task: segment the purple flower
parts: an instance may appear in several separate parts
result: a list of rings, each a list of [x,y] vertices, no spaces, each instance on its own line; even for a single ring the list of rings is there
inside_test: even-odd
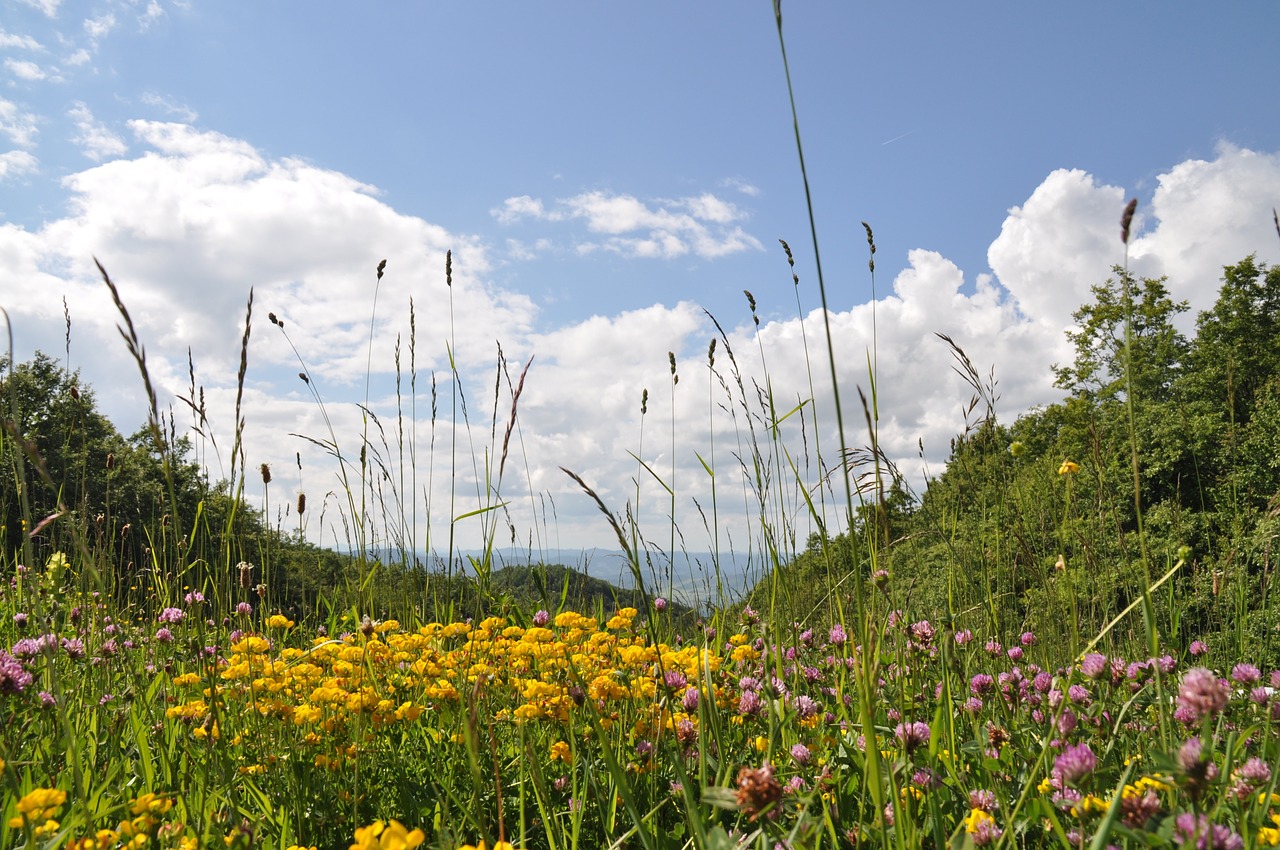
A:
[[[829,634],[829,643],[834,646],[841,646],[845,644],[847,640],[847,635],[842,625],[838,623],[831,627]]]
[[[534,615],[532,619],[533,625],[539,627],[544,627],[551,620],[549,612],[544,609],[539,609]]]
[[[970,681],[970,688],[972,695],[979,696],[989,693],[994,689],[995,681],[989,674],[984,673],[974,674]]]
[[[200,591],[191,591],[184,598],[186,603],[189,605],[194,605],[202,603],[206,600],[204,596]]]
[[[1232,668],[1231,678],[1238,684],[1247,686],[1256,684],[1260,681],[1262,675],[1260,669],[1254,665],[1246,663],[1239,663]]]
[[[664,683],[669,689],[678,690],[687,684],[687,678],[681,670],[667,670],[664,675]]]
[[[185,617],[185,612],[181,609],[173,607],[166,607],[157,618],[158,622],[165,623],[176,624],[182,622]]]
[[[956,632],[954,638],[956,645],[962,647],[968,645],[973,639],[973,633],[968,629]]]
[[[997,800],[996,795],[992,791],[984,789],[978,789],[969,792],[968,798],[971,809],[979,809],[989,813],[994,812],[997,808]]]
[[[758,693],[754,691],[743,691],[740,696],[739,701],[739,713],[745,715],[754,715],[760,712],[762,708],[762,704]]]
[[[1003,648],[999,641],[993,640],[987,640],[984,648],[987,653],[993,657],[1000,657],[1003,653]]]
[[[1269,781],[1271,777],[1271,770],[1267,763],[1258,757],[1251,757],[1240,767],[1236,771],[1237,778],[1248,784],[1251,788],[1255,788]]]
[[[935,628],[926,620],[912,624],[909,629],[912,639],[923,645],[928,645],[932,643],[935,635]]]
[[[25,629],[27,627],[29,620],[29,615],[24,612],[18,612],[13,615],[13,621],[16,627],[21,630]]]
[[[53,695],[46,691],[41,691],[38,695],[42,709],[48,709],[56,707],[57,703],[56,699]]]
[[[1197,640],[1192,642],[1189,648],[1189,651],[1192,656],[1198,657],[1208,653],[1208,647],[1202,640]]]
[[[656,611],[660,613],[665,611],[668,606],[668,601],[663,597],[660,596],[654,599],[654,607]]]
[[[1108,664],[1106,656],[1100,653],[1087,653],[1080,663],[1080,669],[1082,674],[1089,679],[1099,679],[1107,672]]]
[[[1021,644],[1025,647],[1030,647],[1036,643],[1036,637],[1033,632],[1027,631],[1022,634],[1020,638]]]
[[[61,640],[61,646],[68,656],[74,660],[79,660],[85,657],[86,651],[83,640],[76,638],[65,638]]]
[[[155,639],[162,643],[171,643],[174,639],[172,632],[166,627],[162,627],[155,633]]]
[[[795,699],[795,705],[800,718],[807,719],[816,715],[819,709],[819,704],[807,695],[801,695]]]
[[[686,712],[692,712],[697,710],[700,697],[699,689],[695,687],[689,687],[684,693],[681,701],[682,705]]]
[[[1064,785],[1076,783],[1093,772],[1097,766],[1097,757],[1087,743],[1069,746],[1056,758],[1053,771],[1060,779]]]
[[[1178,708],[1187,710],[1195,722],[1214,716],[1223,710],[1229,701],[1230,695],[1228,690],[1212,671],[1205,668],[1193,668],[1183,675],[1177,699]]]
[[[1227,826],[1211,823],[1206,815],[1201,814],[1197,817],[1194,813],[1184,812],[1175,818],[1175,834],[1182,843],[1182,847],[1193,847],[1197,850],[1242,850],[1244,843],[1242,838]]]
[[[909,753],[928,742],[930,737],[930,727],[925,723],[918,721],[906,723],[899,723],[895,729],[895,735],[906,751]]]
[[[793,745],[790,751],[792,757],[798,765],[804,766],[810,761],[811,753],[809,749],[802,743],[798,743]]]
[[[1083,685],[1075,684],[1069,687],[1067,693],[1068,697],[1074,704],[1081,705],[1089,705],[1092,701],[1088,690]]]
[[[1024,654],[1023,648],[1019,646],[1009,647],[1006,654],[1012,661],[1017,662],[1021,660]]]
[[[33,682],[33,677],[25,668],[19,660],[0,649],[0,694],[16,694],[21,693]]]

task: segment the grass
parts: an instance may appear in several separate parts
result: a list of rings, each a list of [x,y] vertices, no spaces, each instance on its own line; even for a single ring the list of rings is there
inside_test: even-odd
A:
[[[445,417],[432,374],[428,446],[419,445],[416,327],[409,302],[407,400],[397,338],[395,422],[365,394],[358,445],[344,445],[308,363],[298,365],[327,433],[301,436],[328,453],[343,485],[316,509],[299,497],[289,531],[270,519],[272,471],[262,466],[263,517],[248,517],[241,403],[253,317],[252,292],[246,305],[228,485],[184,499],[184,457],[172,413],[165,420],[121,292],[102,268],[149,396],[147,439],[159,461],[160,503],[147,527],[131,532],[72,509],[89,460],[57,482],[22,431],[13,380],[0,445],[11,460],[25,533],[0,564],[0,848],[247,847],[729,848],[1244,847],[1280,846],[1280,674],[1248,655],[1242,633],[1221,669],[1212,669],[1205,645],[1181,635],[1172,579],[1187,565],[1182,555],[1161,567],[1146,542],[1136,425],[1128,417],[1140,570],[1100,602],[1067,561],[1099,548],[1083,539],[1073,461],[1035,483],[1040,505],[1012,478],[1007,503],[983,508],[994,529],[975,545],[1000,553],[1006,530],[1038,524],[1055,543],[1062,576],[1037,575],[1050,616],[1032,625],[1017,618],[999,556],[972,560],[953,513],[928,517],[949,549],[935,589],[897,580],[890,494],[900,479],[879,448],[874,341],[858,406],[870,443],[850,446],[829,328],[823,328],[837,423],[819,422],[808,336],[809,396],[776,398],[763,341],[746,367],[718,322],[707,351],[709,444],[686,446],[675,421],[680,369],[670,354],[670,434],[646,435],[649,389],[641,392],[634,501],[610,506],[579,471],[564,470],[617,538],[639,592],[634,603],[575,610],[563,572],[533,569],[535,596],[514,597],[496,570],[495,553],[511,499],[527,497],[539,519],[537,550],[555,513],[544,496],[504,492],[529,362],[514,373],[499,348],[487,429],[472,418],[454,336],[447,344]],[[742,495],[754,529],[736,542],[763,568],[746,604],[724,598],[697,616],[668,600],[687,533],[674,519],[689,483],[676,480],[676,455],[696,455],[709,482],[710,505],[698,505],[721,592],[721,500]],[[963,446],[994,433],[995,386],[946,338],[984,416],[959,438]],[[192,367],[188,398],[197,457],[219,456]],[[437,468],[450,484],[473,478],[475,509],[430,502]],[[461,522],[481,525],[484,552],[460,564],[455,543]],[[26,494],[38,481],[60,494],[57,512],[35,517]],[[417,552],[445,539],[443,570],[420,563]],[[672,452],[670,470],[646,462],[646,441]],[[372,338],[385,260],[377,267],[367,372],[372,375]],[[820,305],[827,314],[815,224],[811,221]],[[800,316],[804,315],[792,249],[783,242]],[[1250,611],[1243,580],[1234,589],[1239,615]],[[437,458],[437,437],[449,434],[448,458]],[[651,480],[666,498],[640,500]],[[873,279],[875,237],[864,222]],[[809,188],[792,100],[801,175]],[[1126,251],[1132,206],[1121,223]],[[130,532],[147,544],[125,549]],[[452,256],[444,269],[452,299]]]

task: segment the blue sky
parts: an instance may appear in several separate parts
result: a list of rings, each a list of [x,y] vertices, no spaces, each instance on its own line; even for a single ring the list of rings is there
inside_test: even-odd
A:
[[[766,2],[341,4],[0,0],[0,297],[14,319],[18,356],[64,349],[64,297],[73,323],[71,366],[81,368],[124,431],[145,415],[90,256],[103,260],[136,316],[167,399],[187,386],[187,348],[221,422],[227,422],[247,290],[256,289],[249,386],[249,463],[307,457],[294,489],[330,490],[333,476],[288,433],[322,427],[290,346],[263,317],[275,311],[316,377],[340,429],[356,427],[350,404],[364,399],[374,265],[387,258],[371,355],[374,408],[394,416],[393,340],[407,337],[407,298],[414,297],[420,368],[448,383],[444,342],[450,335],[483,425],[465,445],[489,441],[495,342],[518,369],[534,355],[521,405],[519,459],[503,487],[525,495],[507,510],[520,541],[553,524],[556,545],[610,544],[611,533],[557,467],[577,467],[613,506],[654,503],[632,452],[677,481],[679,515],[691,549],[709,548],[691,500],[708,498],[698,459],[710,438],[730,440],[735,426],[707,414],[707,308],[729,332],[749,377],[766,372],[789,399],[808,393],[797,314],[817,307],[811,245],[772,8]],[[1274,262],[1280,253],[1269,210],[1280,203],[1280,114],[1272,106],[1280,77],[1272,57],[1249,40],[1280,25],[1280,7],[1263,0],[1206,7],[1186,4],[785,3],[784,22],[845,385],[864,384],[872,295],[861,219],[875,227],[883,441],[916,482],[923,479],[917,441],[936,473],[967,398],[933,332],[949,333],[1001,381],[1003,417],[1054,399],[1048,366],[1067,357],[1063,335],[1072,311],[1123,257],[1115,229],[1125,197],[1141,200],[1132,264],[1142,274],[1168,274],[1173,293],[1207,308],[1220,267],[1253,252]],[[683,364],[673,412],[681,440],[672,451],[668,350]],[[451,331],[441,258],[456,251]],[[795,248],[802,285],[793,291],[778,237]],[[741,290],[754,292],[763,322],[757,342]],[[748,541],[750,522],[727,510],[721,525]],[[642,435],[638,398],[645,387],[656,397]],[[555,523],[539,514],[537,493],[555,496]],[[819,346],[813,315],[802,329]],[[478,505],[474,481],[459,489]]]

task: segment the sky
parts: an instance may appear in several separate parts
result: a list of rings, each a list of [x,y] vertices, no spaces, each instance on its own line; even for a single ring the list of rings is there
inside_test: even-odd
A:
[[[77,369],[124,434],[146,421],[146,396],[94,258],[108,270],[135,323],[165,415],[188,427],[192,377],[207,418],[195,454],[214,480],[230,473],[241,344],[250,292],[253,298],[242,405],[246,493],[275,520],[326,545],[340,545],[362,442],[376,458],[371,497],[380,517],[401,516],[420,549],[512,544],[531,550],[617,546],[613,530],[569,468],[616,514],[636,517],[642,538],[663,551],[759,550],[764,523],[804,540],[815,527],[798,488],[808,488],[832,524],[843,490],[819,487],[840,446],[824,328],[829,325],[848,447],[868,443],[858,392],[870,393],[874,362],[879,444],[917,489],[942,469],[972,392],[953,371],[946,333],[995,384],[1001,421],[1057,400],[1050,366],[1069,361],[1072,314],[1126,257],[1117,222],[1127,198],[1140,202],[1127,260],[1136,275],[1158,277],[1195,312],[1212,306],[1222,267],[1248,256],[1280,261],[1273,208],[1280,205],[1280,66],[1248,36],[1278,30],[1280,6],[1269,0],[1223,4],[783,3],[783,24],[829,310],[825,319],[775,17],[769,2],[319,4],[129,0],[0,0],[0,301],[10,316],[17,360],[41,350]],[[772,469],[763,499],[750,460],[754,444]],[[799,407],[772,435],[761,399],[772,391],[776,418]],[[874,229],[876,270],[871,274],[864,220]],[[290,507],[300,491],[310,499],[301,523]],[[269,489],[256,476],[261,462],[275,470]],[[794,253],[796,283],[779,239]],[[370,534],[393,535],[379,519]]]

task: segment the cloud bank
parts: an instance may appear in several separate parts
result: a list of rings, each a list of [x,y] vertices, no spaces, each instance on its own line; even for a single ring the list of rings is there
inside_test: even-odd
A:
[[[71,320],[71,366],[81,368],[123,431],[144,419],[136,366],[126,358],[114,327],[118,319],[92,261],[97,256],[112,274],[147,346],[149,366],[168,403],[189,392],[188,351],[214,428],[229,436],[246,308],[253,288],[253,318],[245,392],[246,462],[273,464],[279,488],[307,491],[313,506],[307,532],[329,544],[341,535],[338,466],[315,441],[333,440],[352,459],[367,437],[383,504],[418,518],[418,543],[442,547],[453,518],[459,545],[477,545],[492,530],[499,546],[615,546],[613,533],[591,500],[560,469],[571,468],[616,512],[629,511],[656,542],[669,546],[672,509],[679,527],[678,547],[752,546],[762,510],[803,542],[810,529],[794,486],[781,500],[760,500],[752,445],[772,459],[774,480],[789,481],[792,465],[812,487],[837,455],[821,313],[718,330],[695,302],[661,304],[556,328],[542,327],[532,299],[488,284],[490,241],[395,211],[370,186],[298,159],[266,157],[247,142],[179,123],[132,121],[127,158],[110,144],[92,146],[107,161],[65,178],[70,211],[37,230],[0,224],[0,295],[19,328],[19,358],[38,348],[60,356]],[[969,274],[935,251],[911,250],[882,298],[829,315],[846,422],[861,423],[856,388],[868,389],[868,362],[874,348],[882,446],[915,483],[941,468],[971,392],[952,371],[952,352],[935,334],[953,337],[981,371],[994,370],[1002,419],[1056,399],[1050,367],[1071,357],[1064,335],[1074,311],[1123,256],[1118,220],[1126,194],[1078,170],[1050,173],[1025,202],[1011,208],[988,250],[989,269]],[[1167,275],[1170,292],[1201,310],[1212,304],[1222,267],[1252,253],[1271,263],[1280,258],[1270,210],[1280,197],[1280,156],[1221,145],[1212,160],[1175,163],[1143,201],[1129,263],[1140,276]],[[511,227],[572,225],[584,246],[650,262],[692,254],[708,259],[761,246],[743,210],[710,191],[662,201],[597,191],[552,201],[513,195],[493,207],[501,246]],[[790,454],[773,456],[770,420],[797,409],[779,430]],[[532,357],[510,433],[511,396]],[[216,479],[230,463],[210,450],[205,461]],[[861,446],[867,436],[851,424],[847,443]],[[500,510],[464,516],[502,501]],[[6,126],[22,126],[15,107]]]

